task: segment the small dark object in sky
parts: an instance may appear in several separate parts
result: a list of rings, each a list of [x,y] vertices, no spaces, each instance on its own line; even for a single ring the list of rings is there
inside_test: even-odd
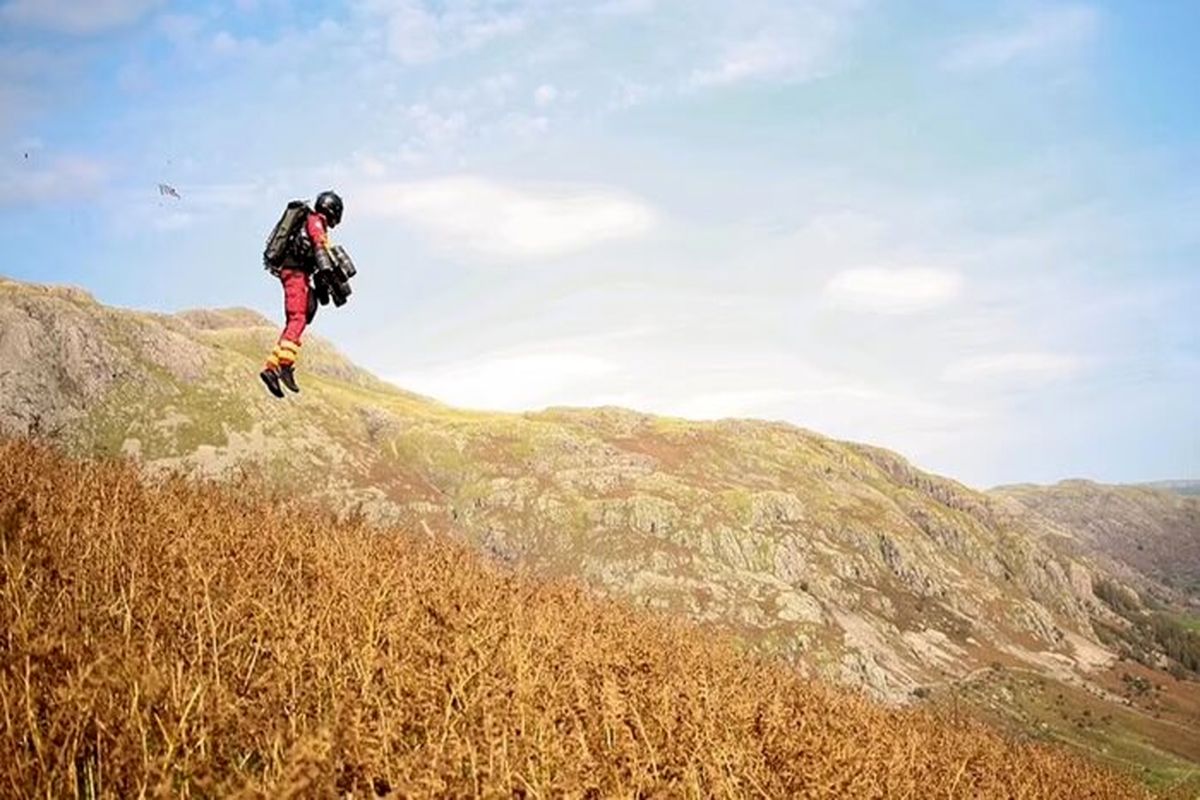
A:
[[[167,184],[159,183],[158,188],[160,196],[169,196],[177,199],[181,199],[181,197],[175,188]]]

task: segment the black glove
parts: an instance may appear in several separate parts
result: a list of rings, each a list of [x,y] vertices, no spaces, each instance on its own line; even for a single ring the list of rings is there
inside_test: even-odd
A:
[[[326,280],[327,273],[318,273],[313,279],[314,289],[313,293],[319,305],[328,305],[330,301],[330,294],[328,284]]]

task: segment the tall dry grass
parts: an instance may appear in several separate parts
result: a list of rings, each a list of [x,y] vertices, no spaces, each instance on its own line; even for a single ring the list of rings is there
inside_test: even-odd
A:
[[[1126,779],[1053,748],[1018,744],[970,723],[880,707],[855,694],[804,681],[782,667],[753,660],[714,638],[588,596],[574,587],[541,583],[498,571],[458,546],[346,523],[247,486],[204,486],[174,478],[149,486],[127,465],[73,462],[27,442],[0,442],[0,695],[0,795],[7,797],[269,796],[693,797],[1129,797],[1143,792]]]

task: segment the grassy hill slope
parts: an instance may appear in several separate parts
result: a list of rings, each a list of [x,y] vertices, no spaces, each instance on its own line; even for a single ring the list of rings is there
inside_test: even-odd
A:
[[[1028,797],[1114,798],[1143,796],[1129,780],[1050,747],[1021,744],[966,721],[876,706],[861,696],[809,682],[779,664],[759,661],[718,638],[556,585],[523,578],[444,541],[347,522],[245,483],[222,487],[172,477],[147,486],[130,465],[74,462],[28,443],[0,441],[0,696],[0,791],[9,796],[477,796]]]

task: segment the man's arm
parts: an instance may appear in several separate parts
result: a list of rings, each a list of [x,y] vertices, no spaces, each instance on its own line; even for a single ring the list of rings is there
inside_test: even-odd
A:
[[[314,249],[327,249],[329,245],[327,228],[323,217],[317,213],[312,213],[308,215],[306,222],[306,230]]]
[[[306,231],[311,242],[318,272],[329,270],[333,267],[332,259],[329,252],[329,238],[325,222],[321,214],[313,213],[308,215],[306,222]]]

